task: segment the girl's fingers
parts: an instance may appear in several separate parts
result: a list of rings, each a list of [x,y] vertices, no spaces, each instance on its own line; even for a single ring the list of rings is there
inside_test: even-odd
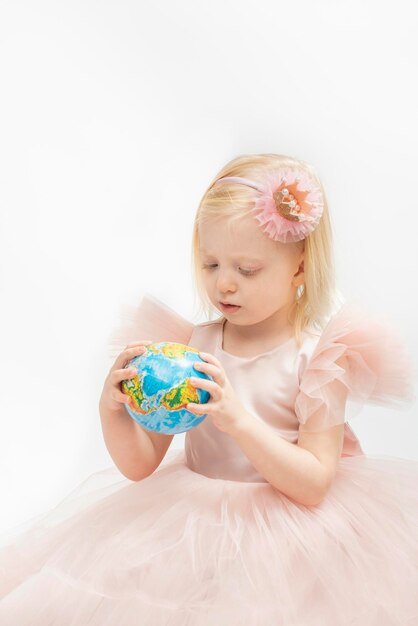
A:
[[[211,401],[212,400],[215,402],[219,400],[221,396],[221,391],[219,386],[216,382],[201,378],[197,378],[195,384],[191,378],[190,380],[192,386],[196,388],[200,388],[209,392]]]
[[[199,352],[199,356],[206,362],[210,364],[212,364],[220,368],[221,367],[221,363],[220,362],[215,356],[210,353],[203,352]]]
[[[111,395],[114,400],[121,402],[125,404],[130,402],[130,397],[127,393],[123,392],[120,383],[124,380],[128,380],[136,376],[138,372],[136,368],[124,368],[119,370],[115,370],[112,374],[112,390]]]
[[[142,340],[144,341],[139,341],[134,344],[128,344],[127,348],[120,353],[116,359],[110,371],[113,372],[123,367],[132,359],[136,356],[143,354],[146,350],[146,345],[153,343],[151,340]]]
[[[109,377],[110,379],[109,383],[111,387],[110,391],[110,395],[113,400],[126,404],[126,403],[130,403],[130,396],[126,393],[122,391],[121,384],[122,380],[128,380],[136,376],[138,372],[136,368],[125,368],[117,370],[110,373]]]
[[[196,378],[192,377],[191,379],[190,377],[190,383],[191,383],[193,387],[204,389],[210,391],[214,391],[218,386],[216,383],[207,379],[201,378],[200,377]]]
[[[222,370],[215,365],[207,363],[198,362],[194,364],[194,369],[199,372],[206,374],[212,377],[216,383],[221,385],[223,379],[222,374]]]
[[[197,411],[198,413],[203,412],[201,413],[209,412],[210,406],[207,404],[189,403],[188,402],[187,407],[191,412]]]
[[[215,375],[219,372],[219,368],[215,365],[210,364],[208,363],[204,363],[198,362],[194,364],[194,369],[195,369],[200,372],[203,372],[209,375]]]
[[[117,386],[124,380],[128,380],[136,376],[138,372],[135,367],[125,368],[113,371],[111,375],[113,385]]]
[[[120,391],[115,388],[112,393],[111,395],[112,399],[118,402],[125,404],[130,402],[130,396]]]

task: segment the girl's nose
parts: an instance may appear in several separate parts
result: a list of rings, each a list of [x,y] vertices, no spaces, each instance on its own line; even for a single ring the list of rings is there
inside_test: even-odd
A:
[[[217,288],[221,294],[223,291],[235,290],[235,283],[230,273],[226,272],[220,273],[222,272],[219,272],[217,280]]]

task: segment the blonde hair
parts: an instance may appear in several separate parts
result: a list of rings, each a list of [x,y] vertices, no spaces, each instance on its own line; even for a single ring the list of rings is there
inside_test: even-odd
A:
[[[315,230],[303,240],[293,245],[300,245],[300,249],[304,251],[304,283],[297,288],[295,300],[290,313],[294,320],[288,319],[294,326],[295,339],[300,347],[302,331],[318,328],[323,329],[327,322],[336,300],[335,275],[332,253],[332,233],[327,200],[323,186],[315,169],[308,163],[288,156],[268,153],[243,155],[236,157],[227,163],[210,183],[199,204],[194,221],[192,241],[192,275],[196,293],[199,300],[200,309],[211,322],[214,309],[206,292],[202,278],[202,266],[199,251],[199,225],[210,220],[225,217],[235,220],[250,214],[255,202],[258,192],[249,186],[227,181],[219,185],[213,185],[222,176],[241,176],[262,183],[264,172],[279,166],[294,168],[307,172],[319,185],[324,197],[324,209],[319,223]]]

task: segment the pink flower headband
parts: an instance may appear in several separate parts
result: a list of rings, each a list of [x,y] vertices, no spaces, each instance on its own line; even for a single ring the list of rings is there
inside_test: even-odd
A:
[[[314,179],[305,172],[295,171],[286,167],[270,171],[266,174],[264,182],[260,184],[239,176],[228,176],[218,179],[215,184],[224,181],[229,181],[245,184],[259,191],[261,195],[257,198],[254,209],[255,215],[261,226],[266,226],[262,229],[268,236],[283,243],[301,241],[317,227],[323,211],[324,203],[323,195],[320,188]]]

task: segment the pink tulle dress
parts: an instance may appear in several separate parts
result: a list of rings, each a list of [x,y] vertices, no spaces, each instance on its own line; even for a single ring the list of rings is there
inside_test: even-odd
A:
[[[223,350],[223,318],[195,325],[150,294],[145,294],[130,319],[117,333],[116,354],[133,340],[180,341],[219,358],[238,397],[254,418],[265,421],[274,433],[296,445],[299,428],[318,430],[344,422],[344,444],[336,476],[323,501],[315,506],[303,506],[272,487],[258,472],[232,438],[206,419],[185,434],[185,450],[170,448],[156,472],[139,482],[129,481],[113,466],[90,476],[53,509],[5,537],[0,547],[0,624],[7,626],[414,626],[418,625],[418,462],[389,456],[367,456],[346,420],[358,414],[364,403],[386,404],[396,408],[415,399],[411,384],[411,362],[397,336],[381,319],[348,302],[332,316],[323,332],[304,332],[301,346],[292,338],[266,352],[246,358]]]

